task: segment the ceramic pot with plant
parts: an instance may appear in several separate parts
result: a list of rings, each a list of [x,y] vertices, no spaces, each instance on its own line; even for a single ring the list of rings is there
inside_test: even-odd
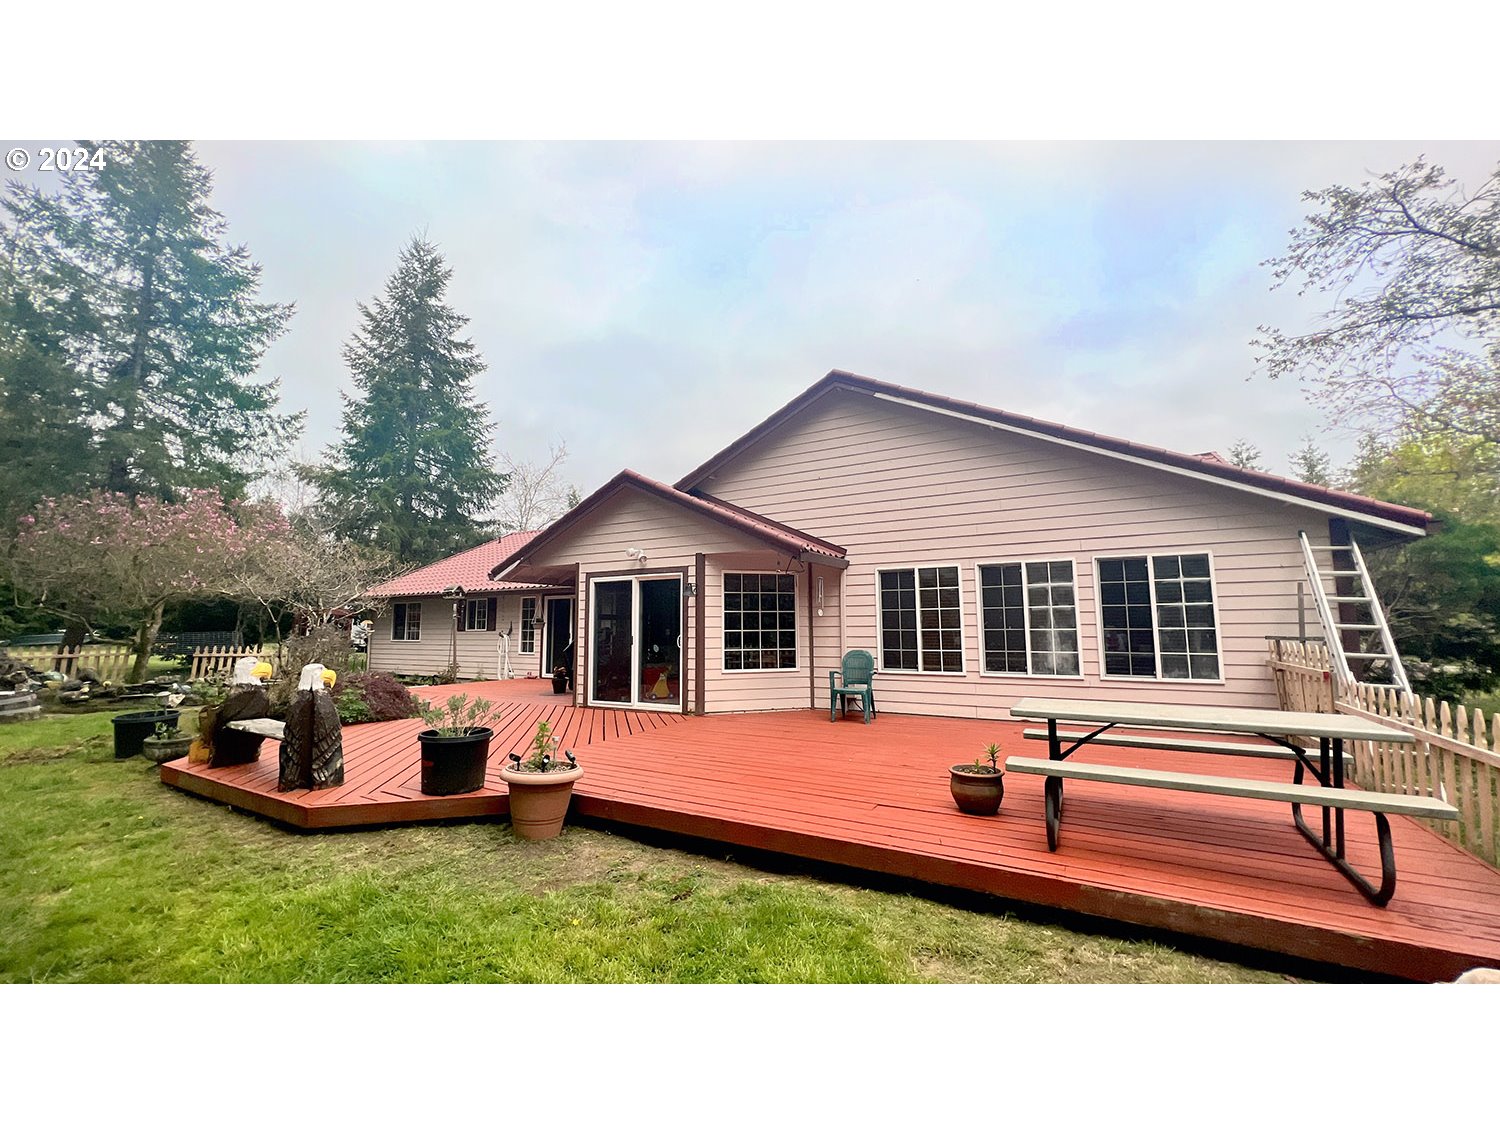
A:
[[[973,815],[996,815],[1002,800],[1004,789],[1004,773],[998,765],[999,745],[992,743],[983,750],[988,762],[982,757],[969,764],[950,766],[950,788],[954,801],[962,812]]]
[[[431,725],[417,735],[421,751],[421,793],[428,795],[449,795],[474,791],[483,787],[489,747],[493,732],[486,723],[501,704],[480,699],[470,700],[465,694],[456,694],[437,706],[422,699],[418,701],[418,715]]]
[[[160,763],[177,759],[187,755],[194,736],[192,732],[179,731],[174,724],[159,721],[155,725],[153,734],[142,740],[141,747],[141,754],[152,762]]]
[[[501,771],[509,786],[509,798],[513,832],[523,839],[537,840],[554,838],[561,833],[574,785],[584,774],[571,751],[562,751],[559,760],[559,741],[545,720],[539,724],[526,759],[515,753],[509,755],[510,761]]]

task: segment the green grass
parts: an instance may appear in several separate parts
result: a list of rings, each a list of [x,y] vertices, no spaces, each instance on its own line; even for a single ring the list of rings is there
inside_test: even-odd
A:
[[[567,982],[977,982],[1251,982],[1285,978],[1148,942],[1085,934],[899,894],[763,871],[574,826],[550,844],[518,842],[503,823],[470,823],[303,835],[165,788],[142,758],[114,761],[108,714],[55,716],[0,729],[0,981],[175,982],[459,981]]]

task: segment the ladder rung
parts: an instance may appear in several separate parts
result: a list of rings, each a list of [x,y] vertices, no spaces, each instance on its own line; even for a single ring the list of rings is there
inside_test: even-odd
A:
[[[1334,627],[1336,631],[1378,631],[1380,627],[1376,624],[1354,623],[1334,623]]]
[[[1347,552],[1351,550],[1350,545],[1319,545],[1309,543],[1309,549],[1317,551],[1343,551]]]
[[[1367,596],[1341,596],[1325,595],[1326,599],[1331,603],[1363,603],[1367,604],[1372,600]]]
[[[1392,659],[1391,654],[1384,652],[1346,652],[1343,653],[1345,659]]]
[[[1357,570],[1349,571],[1319,571],[1319,576],[1336,578],[1341,577],[1361,577],[1361,572]]]

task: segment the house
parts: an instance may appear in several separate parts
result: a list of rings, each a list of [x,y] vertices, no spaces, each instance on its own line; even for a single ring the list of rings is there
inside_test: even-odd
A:
[[[836,370],[671,486],[624,470],[544,531],[494,555],[489,580],[543,590],[542,649],[560,654],[575,637],[575,702],[584,705],[706,713],[828,707],[828,676],[848,649],[868,649],[877,660],[876,701],[884,711],[1000,719],[1021,695],[1070,695],[1238,706],[1276,706],[1264,638],[1316,629],[1303,531],[1313,549],[1358,540],[1368,545],[1422,536],[1430,520],[1425,512],[1237,467],[1214,455],[1172,452],[918,391]]]
[[[562,653],[549,653],[541,639],[544,618],[559,593],[571,608],[572,588],[558,590],[543,585],[491,579],[490,574],[497,564],[521,549],[538,533],[527,531],[513,533],[459,553],[372,588],[366,596],[388,600],[388,608],[376,619],[368,640],[368,669],[407,675],[437,675],[454,663],[461,679],[503,678],[507,655],[513,676],[549,674]],[[565,617],[556,619],[548,637],[557,649],[571,641]]]

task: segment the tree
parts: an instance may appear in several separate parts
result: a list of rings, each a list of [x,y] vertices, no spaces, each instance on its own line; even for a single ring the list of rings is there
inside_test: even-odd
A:
[[[365,545],[340,541],[317,523],[314,513],[308,510],[288,514],[275,504],[248,506],[246,521],[257,549],[238,553],[230,562],[225,594],[259,606],[269,618],[279,643],[282,639],[281,620],[288,612],[310,629],[331,625],[337,612],[359,603],[364,610],[378,614],[379,605],[360,598],[364,591],[397,575],[402,569],[389,554]]]
[[[1368,434],[1362,438],[1347,477],[1351,490],[1432,512],[1444,511],[1464,522],[1500,527],[1500,446],[1466,434],[1417,430],[1387,441]]]
[[[252,381],[265,348],[283,332],[292,307],[256,300],[260,271],[243,246],[225,245],[226,222],[208,203],[212,177],[184,141],[88,142],[104,153],[103,168],[73,169],[56,195],[12,182],[3,203],[14,279],[25,290],[29,313],[8,316],[7,335],[19,334],[45,356],[55,348],[82,380],[79,419],[89,427],[91,483],[112,491],[168,497],[182,489],[214,486],[236,495],[253,470],[252,457],[275,455],[300,423],[300,416],[276,415],[277,384]]]
[[[1298,479],[1311,484],[1330,487],[1334,484],[1330,457],[1313,443],[1312,437],[1308,436],[1301,447],[1292,453],[1289,459],[1293,475]]]
[[[136,629],[133,680],[142,681],[167,603],[197,596],[228,592],[238,558],[273,547],[239,521],[239,508],[211,490],[192,490],[179,502],[100,491],[77,497],[46,499],[22,519],[9,560],[9,579],[15,587],[67,618],[89,626],[102,618],[131,621]]]
[[[1323,405],[1334,420],[1384,432],[1414,424],[1500,442],[1500,168],[1467,197],[1443,169],[1420,160],[1353,188],[1338,186],[1303,193],[1303,199],[1319,208],[1292,232],[1287,254],[1264,263],[1274,268],[1274,289],[1300,276],[1299,294],[1330,293],[1334,302],[1314,331],[1294,335],[1263,324],[1255,341],[1259,361],[1272,379],[1296,374],[1311,385],[1311,397]]]
[[[576,489],[559,478],[559,470],[567,455],[565,442],[549,448],[548,460],[544,463],[519,461],[508,455],[502,455],[502,464],[509,482],[494,512],[495,525],[503,532],[542,529],[576,505]]]
[[[1242,439],[1235,442],[1230,448],[1227,455],[1229,462],[1239,468],[1258,470],[1262,470],[1261,453],[1259,448],[1249,441]]]
[[[381,296],[359,306],[360,325],[342,352],[359,395],[344,395],[340,440],[326,451],[325,464],[303,467],[304,477],[317,488],[322,521],[340,537],[378,547],[409,563],[427,563],[484,540],[489,530],[480,517],[507,485],[507,477],[496,471],[487,443],[493,428],[474,396],[472,380],[486,368],[473,343],[455,335],[468,321],[442,300],[452,274],[433,244],[415,236],[405,249]]]

